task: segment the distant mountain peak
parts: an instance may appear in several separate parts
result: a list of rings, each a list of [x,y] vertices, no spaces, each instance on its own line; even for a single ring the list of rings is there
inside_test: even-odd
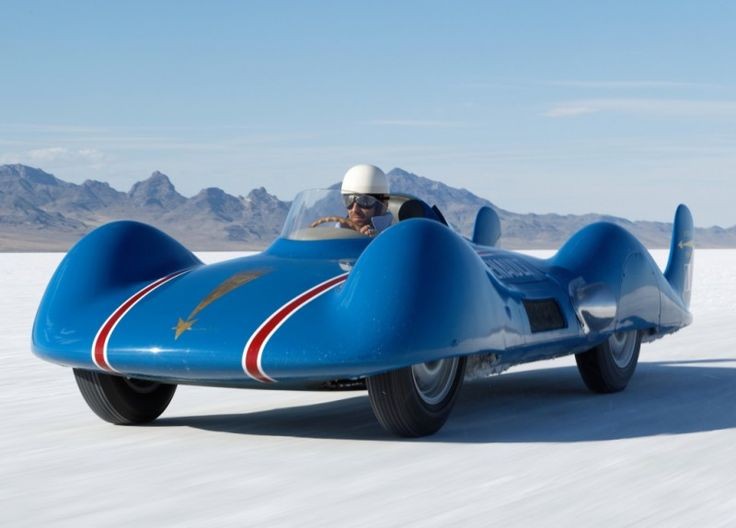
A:
[[[151,180],[163,180],[169,184],[173,186],[173,184],[171,184],[170,178],[165,174],[157,170],[155,170],[148,179]]]
[[[387,174],[392,192],[407,193],[421,198],[432,205],[436,205],[443,210],[451,210],[459,204],[469,205],[477,209],[482,206],[491,206],[501,213],[504,211],[487,200],[482,198],[463,188],[453,187],[445,183],[426,178],[397,167],[390,170]]]
[[[265,188],[266,187],[261,186],[250,191],[246,197],[245,200],[249,202],[272,202],[279,201],[277,197],[269,193]]]
[[[127,194],[134,204],[140,207],[150,207],[159,208],[163,210],[172,210],[185,202],[187,199],[178,193],[168,176],[159,171],[154,171],[148,179],[135,183]]]
[[[112,189],[109,183],[97,180],[87,179],[82,184],[83,187],[93,188],[97,188]]]
[[[233,222],[237,221],[242,217],[243,205],[239,199],[216,187],[209,187],[202,190],[193,197],[177,213],[194,216],[196,210],[200,213],[210,214],[220,221],[229,222]]]
[[[47,185],[56,186],[64,183],[52,175],[40,169],[20,164],[0,165],[0,181],[19,180],[23,180],[35,185]]]
[[[146,179],[135,183],[129,194],[133,192],[134,189],[144,187],[150,188],[154,187],[159,188],[173,190],[175,191],[175,188],[169,177],[165,174],[159,171],[155,171]]]
[[[193,197],[194,200],[199,197],[216,198],[222,197],[226,195],[225,191],[217,187],[208,187],[201,190],[198,194]]]

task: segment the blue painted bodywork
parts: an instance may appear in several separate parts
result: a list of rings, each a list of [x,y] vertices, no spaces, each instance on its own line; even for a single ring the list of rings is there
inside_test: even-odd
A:
[[[580,230],[551,258],[545,260],[471,242],[438,221],[420,218],[401,221],[375,237],[309,241],[280,238],[262,253],[207,266],[174,239],[145,224],[127,221],[108,224],[90,233],[70,250],[51,279],[38,311],[32,335],[34,353],[48,361],[77,368],[98,369],[92,358],[93,342],[109,316],[131,296],[155,280],[176,271],[187,270],[140,300],[116,325],[107,344],[109,363],[122,375],[177,383],[290,388],[331,380],[354,379],[451,356],[492,353],[507,365],[582,352],[606,340],[611,333],[637,329],[649,340],[674,331],[692,322],[688,309],[692,258],[692,219],[685,205],[678,208],[669,265],[663,275],[643,245],[624,229],[611,223],[597,223]],[[316,285],[349,271],[346,281],[308,303],[281,324],[263,347],[261,369],[279,383],[263,384],[243,371],[243,349],[265,320],[289,302]],[[222,285],[245,273],[256,277],[222,294]],[[477,239],[496,239],[494,232],[476,226]],[[181,320],[192,324],[177,336],[176,327]],[[544,306],[534,317],[534,306]]]

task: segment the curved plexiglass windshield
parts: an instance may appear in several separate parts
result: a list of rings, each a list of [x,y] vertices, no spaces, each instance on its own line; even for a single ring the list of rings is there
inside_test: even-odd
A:
[[[295,240],[317,240],[355,238],[367,238],[351,228],[341,228],[335,218],[346,218],[346,209],[339,189],[315,189],[300,192],[293,201],[282,231],[281,237]]]

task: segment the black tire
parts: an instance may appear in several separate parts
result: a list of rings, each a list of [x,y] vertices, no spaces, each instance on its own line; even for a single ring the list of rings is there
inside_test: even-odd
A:
[[[172,398],[176,389],[176,385],[167,384],[79,369],[74,369],[75,379],[81,393],[89,407],[103,420],[118,425],[130,425],[147,423],[153,421],[166,409]]]
[[[464,377],[466,359],[462,357],[445,359],[417,365],[369,377],[366,382],[373,412],[380,423],[387,431],[402,437],[418,437],[433,434],[444,425],[458,396]]]
[[[637,366],[641,343],[641,333],[637,331],[631,331],[612,334],[605,342],[586,352],[576,355],[577,366],[585,385],[592,391],[598,393],[612,393],[621,391],[627,386]]]

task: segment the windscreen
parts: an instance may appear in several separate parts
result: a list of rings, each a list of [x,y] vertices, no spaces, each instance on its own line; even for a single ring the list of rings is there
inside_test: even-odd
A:
[[[339,189],[316,189],[300,192],[293,201],[285,222],[281,235],[284,238],[295,240],[316,240],[354,238],[363,238],[363,235],[350,228],[341,227],[336,219],[346,217],[346,209]]]

